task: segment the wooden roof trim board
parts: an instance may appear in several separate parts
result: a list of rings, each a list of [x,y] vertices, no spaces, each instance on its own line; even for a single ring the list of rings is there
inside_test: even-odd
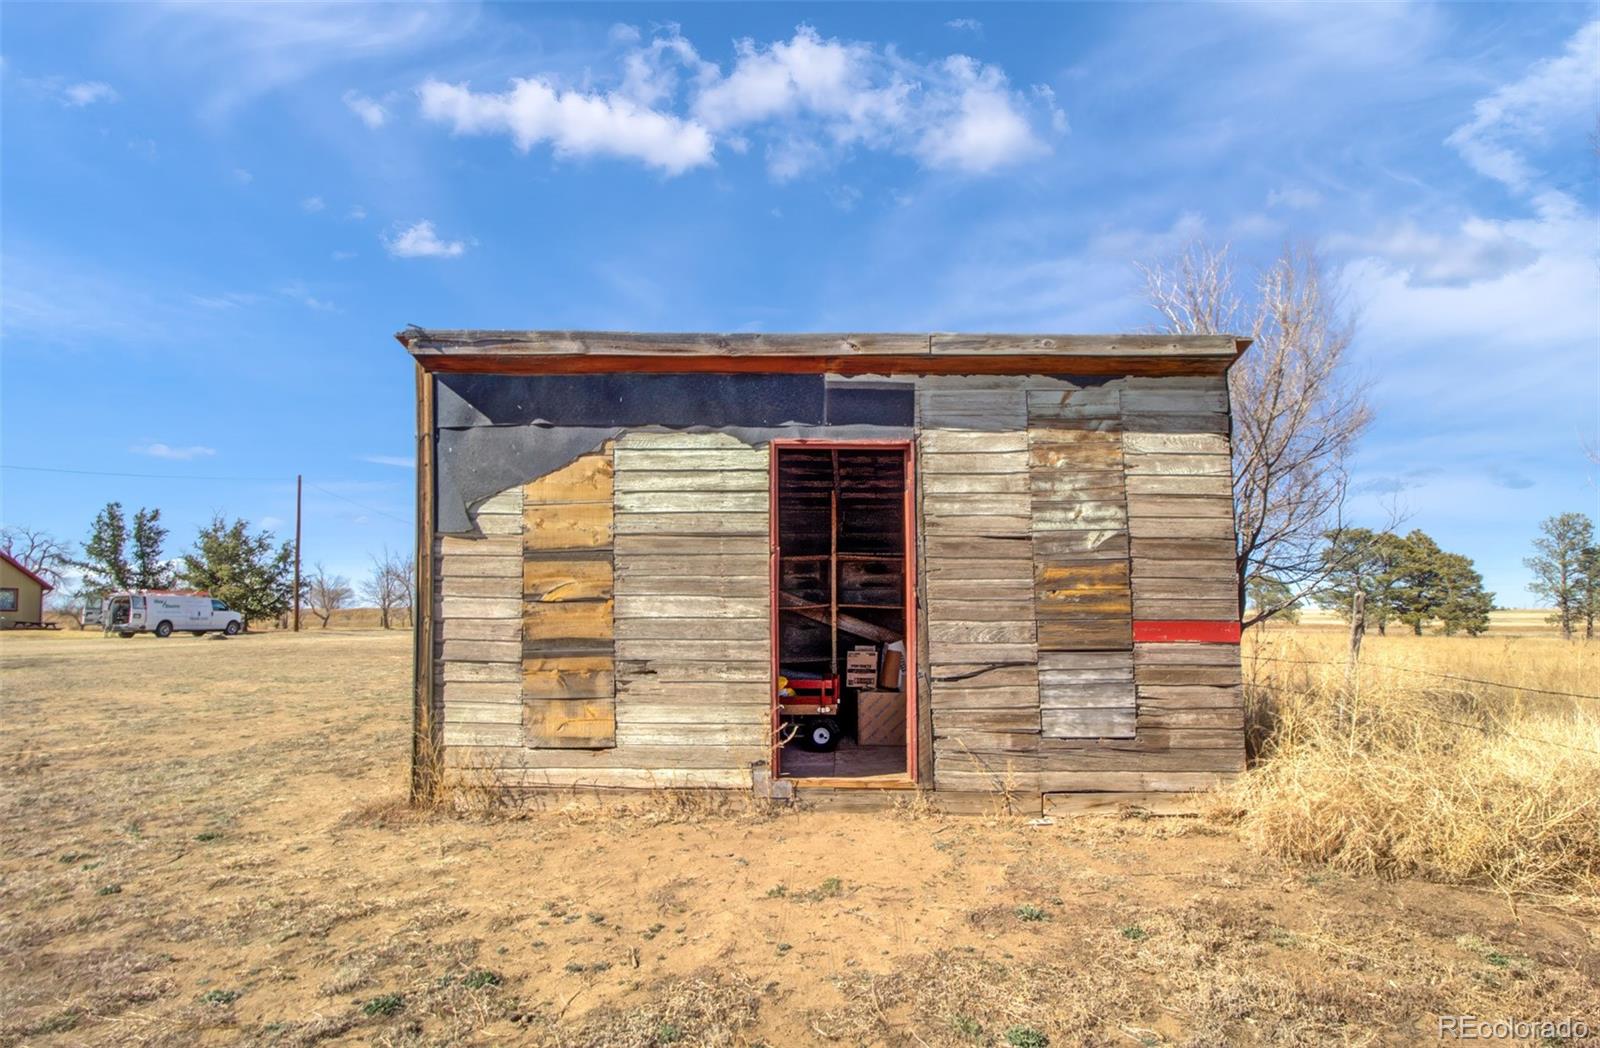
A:
[[[954,334],[726,334],[472,330],[430,330],[412,327],[394,336],[426,371],[514,374],[576,374],[606,372],[786,372],[856,374],[1037,374],[1041,373],[1174,375],[1223,373],[1251,341],[1233,336],[1144,334],[1134,335]]]

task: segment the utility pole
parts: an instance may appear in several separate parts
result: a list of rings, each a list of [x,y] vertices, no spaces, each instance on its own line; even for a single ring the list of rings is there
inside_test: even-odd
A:
[[[295,527],[293,598],[293,632],[300,632],[301,558],[301,533],[302,475],[297,475]]]

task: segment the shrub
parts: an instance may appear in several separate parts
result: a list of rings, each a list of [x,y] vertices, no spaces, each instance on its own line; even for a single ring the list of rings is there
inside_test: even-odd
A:
[[[1234,822],[1262,849],[1289,858],[1377,876],[1418,876],[1448,883],[1483,883],[1511,892],[1592,893],[1600,889],[1600,704],[1444,677],[1516,683],[1543,691],[1592,692],[1600,651],[1539,639],[1503,641],[1422,637],[1369,639],[1365,662],[1352,683],[1336,660],[1338,637],[1311,637],[1255,639],[1245,655],[1247,716],[1260,758],[1257,766],[1215,797],[1212,816]]]

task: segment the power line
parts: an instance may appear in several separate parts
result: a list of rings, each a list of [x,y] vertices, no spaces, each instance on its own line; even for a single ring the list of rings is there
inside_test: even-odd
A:
[[[1438,678],[1554,697],[1573,698],[1600,701],[1600,695],[1551,690],[1522,685],[1469,677],[1418,668],[1371,662],[1362,662],[1360,666],[1400,673],[1408,673],[1426,675]],[[1348,663],[1316,660],[1308,660],[1259,655],[1248,655],[1246,661],[1258,661],[1288,664],[1344,668]]]
[[[10,470],[92,476],[150,479],[256,482],[283,482],[283,477],[262,477],[124,472],[72,469],[66,468],[0,464],[0,468]]]
[[[89,476],[146,479],[218,481],[276,483],[286,483],[283,477],[265,477],[127,472],[91,470],[6,464],[0,464],[0,468],[22,471]],[[363,503],[313,482],[306,482],[309,486],[329,496],[342,500],[365,511],[379,515],[409,526],[413,521]]]
[[[408,526],[412,524],[411,520],[359,502],[346,496],[323,487],[313,482],[307,482],[309,486],[323,493],[342,500],[352,505],[367,511],[378,514]]]

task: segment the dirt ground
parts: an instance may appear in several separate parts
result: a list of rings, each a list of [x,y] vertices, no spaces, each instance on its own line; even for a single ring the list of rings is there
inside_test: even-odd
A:
[[[1092,818],[1039,826],[1020,819],[933,815],[914,803],[885,814],[700,809],[651,795],[629,812],[582,810],[493,819],[412,815],[401,803],[409,727],[407,634],[314,632],[223,639],[22,635],[0,637],[0,1044],[750,1045],[1405,1044],[1435,1043],[1439,1015],[1520,1020],[1582,1019],[1600,1036],[1600,933],[1591,918],[1469,889],[1362,879],[1268,860],[1201,819]]]

